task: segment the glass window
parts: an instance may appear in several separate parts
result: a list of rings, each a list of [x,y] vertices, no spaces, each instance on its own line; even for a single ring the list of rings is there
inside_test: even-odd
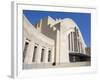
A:
[[[51,51],[49,49],[48,54],[48,62],[52,61],[51,60]]]
[[[37,46],[34,46],[33,57],[32,62],[35,62],[35,59],[37,50]]]
[[[41,62],[43,62],[44,54],[44,49],[42,49],[41,54]]]

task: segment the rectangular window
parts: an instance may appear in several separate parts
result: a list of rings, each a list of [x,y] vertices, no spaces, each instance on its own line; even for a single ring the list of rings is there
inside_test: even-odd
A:
[[[43,62],[44,54],[44,49],[42,49],[41,54],[41,62]]]
[[[23,63],[24,61],[26,56],[27,50],[29,43],[27,42],[25,42],[25,45],[23,53]]]
[[[32,62],[35,62],[35,59],[37,50],[37,46],[34,46],[33,57]]]
[[[51,60],[51,51],[49,49],[48,54],[48,62],[52,61]]]

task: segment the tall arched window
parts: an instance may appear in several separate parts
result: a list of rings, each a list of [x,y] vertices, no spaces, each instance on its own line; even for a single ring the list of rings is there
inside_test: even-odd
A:
[[[74,45],[72,44],[74,44],[73,40],[74,42],[73,38],[74,40],[73,36],[73,32],[70,32],[68,36],[68,39],[69,51],[73,51],[74,49]]]

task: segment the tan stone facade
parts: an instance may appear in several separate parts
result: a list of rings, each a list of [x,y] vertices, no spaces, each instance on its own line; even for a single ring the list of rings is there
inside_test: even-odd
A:
[[[33,25],[31,24],[25,16],[23,16],[23,37],[24,35],[23,41],[24,39],[23,46],[23,61],[24,67],[27,66],[29,67],[27,68],[37,67],[41,67],[43,64],[43,67],[58,66],[62,66],[60,65],[64,64],[64,66],[73,66],[90,65],[89,60],[85,58],[89,58],[89,56],[87,56],[85,48],[86,48],[86,45],[83,38],[81,33],[76,23],[71,19],[67,18],[63,19],[59,19],[55,20],[52,18],[48,16],[48,17],[42,19],[37,23]],[[76,64],[73,62],[77,62]],[[30,65],[32,66],[29,66]]]

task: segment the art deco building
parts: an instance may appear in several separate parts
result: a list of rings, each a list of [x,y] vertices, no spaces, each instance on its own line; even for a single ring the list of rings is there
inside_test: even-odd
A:
[[[59,67],[66,66],[64,67],[71,66],[86,66],[90,65],[90,56],[87,55],[86,51],[86,47],[87,47],[85,43],[80,30],[78,26],[73,20],[69,18],[61,19],[54,19],[49,16],[42,19],[37,23],[33,25],[33,23],[32,25],[24,15],[23,18],[23,32],[24,37],[23,50],[23,67],[25,68],[29,68],[52,67]]]

